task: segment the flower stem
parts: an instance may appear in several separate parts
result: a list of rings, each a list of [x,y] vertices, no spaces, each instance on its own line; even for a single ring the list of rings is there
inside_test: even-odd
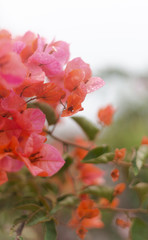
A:
[[[141,213],[148,214],[148,209],[136,208],[131,209],[123,208],[114,208],[103,206],[99,206],[97,207],[101,210],[105,210],[118,212],[129,213]]]
[[[116,165],[128,167],[132,166],[132,163],[131,162],[121,161],[113,160],[112,163],[116,164]],[[148,168],[148,164],[143,164],[143,168],[144,167]]]
[[[22,232],[23,230],[25,225],[25,221],[23,222],[19,225],[19,226],[16,231],[16,239],[14,240],[20,240],[21,234],[22,236]]]
[[[68,146],[71,145],[69,146],[80,148],[85,150],[88,151],[92,148],[88,147],[87,147],[73,143],[65,140],[61,139],[58,137],[52,134],[52,132],[50,131],[45,130],[45,132],[49,135],[54,139],[58,141],[63,143],[64,144]]]

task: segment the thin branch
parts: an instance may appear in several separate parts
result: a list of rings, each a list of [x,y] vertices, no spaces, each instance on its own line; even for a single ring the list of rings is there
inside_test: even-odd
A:
[[[128,167],[132,166],[132,163],[131,162],[121,161],[113,160],[112,163],[116,164],[116,165]],[[148,168],[148,164],[143,164],[143,168],[144,167]]]
[[[22,236],[22,232],[23,230],[25,225],[25,221],[23,222],[19,225],[19,226],[16,231],[16,239],[14,240],[20,240],[21,234]]]
[[[99,209],[105,210],[118,212],[129,213],[141,213],[148,214],[148,209],[136,208],[131,209],[123,208],[114,208],[102,206],[98,206]]]
[[[51,131],[48,131],[46,130],[44,131],[54,139],[68,146],[70,145],[71,146],[83,149],[87,151],[90,151],[92,149],[89,147],[87,147],[76,144],[65,140],[61,139],[60,138],[55,136],[56,135],[53,135]]]

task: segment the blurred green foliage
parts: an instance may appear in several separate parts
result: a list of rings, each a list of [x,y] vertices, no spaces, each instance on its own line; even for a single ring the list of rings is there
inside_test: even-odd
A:
[[[103,143],[108,144],[114,148],[121,148],[125,147],[125,148],[129,149],[132,147],[138,146],[141,142],[143,136],[148,136],[148,111],[147,104],[144,103],[143,106],[136,106],[138,107],[132,105],[124,107],[124,111],[119,111],[122,113],[118,113],[118,117],[113,123],[111,126],[105,128],[101,133],[98,139],[99,143]]]

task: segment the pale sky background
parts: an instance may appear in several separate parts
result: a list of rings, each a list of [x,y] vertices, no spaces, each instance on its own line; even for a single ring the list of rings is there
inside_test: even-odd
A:
[[[99,74],[99,70],[108,66],[112,66],[124,68],[135,73],[146,71],[148,66],[148,0],[51,0],[0,0],[0,29],[5,28],[12,32],[14,36],[23,34],[29,30],[33,31],[48,39],[49,43],[54,37],[57,40],[63,40],[70,43],[71,57],[80,57],[89,64],[94,72]],[[138,96],[136,87],[134,82],[127,83],[125,80],[119,85],[120,79],[117,79],[113,82],[107,82],[104,87],[88,97],[86,99],[83,105],[85,109],[81,114],[93,120],[96,118],[96,113],[99,108],[100,107],[110,103],[117,107],[121,108],[119,99],[123,98],[130,99],[131,96]]]
[[[122,66],[130,70],[136,71],[145,69],[148,65],[148,56],[147,52],[148,38],[148,0],[51,0],[0,0],[0,28],[5,28],[10,30],[14,35],[23,34],[26,30],[31,30],[41,35],[46,37],[49,41],[53,38],[64,40],[71,44],[71,56],[73,57],[80,56],[91,65],[94,70],[109,66]]]

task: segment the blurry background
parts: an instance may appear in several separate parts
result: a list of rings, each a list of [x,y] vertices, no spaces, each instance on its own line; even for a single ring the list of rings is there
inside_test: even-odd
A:
[[[17,0],[0,0],[0,28],[9,30],[15,35],[21,35],[30,30],[43,36],[50,42],[53,38],[66,41],[70,44],[71,58],[80,57],[91,65],[94,74],[103,78],[106,84],[103,88],[94,93],[89,95],[83,105],[85,110],[77,115],[86,116],[97,124],[97,112],[99,108],[111,104],[116,108],[116,112],[113,125],[105,129],[101,135],[99,141],[109,143],[114,147],[124,147],[128,148],[139,144],[143,135],[148,135],[148,123],[147,125],[148,113],[147,103],[148,97],[148,56],[147,52],[148,38],[147,27],[148,29],[148,0],[142,0],[73,0],[56,0],[52,1],[48,0],[27,0],[23,1]],[[95,236],[93,239],[113,240],[126,239],[118,235],[114,232],[114,227],[109,226],[108,231],[100,232],[101,238],[97,237],[98,232],[94,231]],[[75,124],[68,120],[63,121],[67,121],[66,128],[71,129],[71,136],[79,133],[79,128],[76,132]],[[64,124],[57,128],[57,133],[68,137],[69,131],[66,135]],[[59,238],[59,240],[73,239],[67,236],[67,238]],[[88,240],[92,238],[88,234]]]

